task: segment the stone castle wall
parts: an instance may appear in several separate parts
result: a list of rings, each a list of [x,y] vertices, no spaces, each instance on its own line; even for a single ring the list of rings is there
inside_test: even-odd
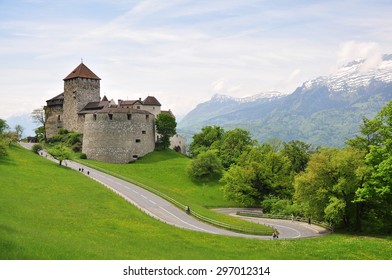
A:
[[[112,114],[104,113],[90,114],[86,114],[84,120],[83,147],[82,151],[86,154],[88,159],[92,159],[112,163],[126,163],[133,161],[142,156],[153,151],[155,147],[154,134],[155,136],[155,125],[154,116],[150,114],[140,113],[135,113],[129,114],[121,112],[115,112]]]
[[[51,106],[46,108],[46,110],[49,110],[48,114],[48,117],[45,124],[46,136],[47,138],[51,138],[58,133],[58,129],[62,127],[63,125],[63,106],[61,105],[57,105],[55,106]]]
[[[100,102],[100,81],[98,80],[82,78],[72,78],[74,79],[64,80],[64,121],[63,125],[67,130],[72,131],[83,133],[83,125],[80,121],[84,121],[78,117],[78,113],[87,103],[92,102]]]

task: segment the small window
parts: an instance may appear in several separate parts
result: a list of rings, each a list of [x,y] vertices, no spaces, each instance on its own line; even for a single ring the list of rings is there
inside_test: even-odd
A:
[[[137,109],[140,109],[140,106],[137,106]]]
[[[113,114],[108,114],[110,120],[114,119],[113,118]]]
[[[136,139],[136,143],[140,143],[142,141],[140,139]]]
[[[134,160],[135,159],[138,159],[138,155],[133,155]]]
[[[132,115],[131,114],[127,114],[127,119],[130,120],[132,119]]]
[[[59,114],[57,117],[58,122],[59,121],[61,120],[61,116]]]
[[[96,114],[93,114],[93,119],[95,122],[97,117]]]
[[[145,132],[143,129],[142,134],[146,134],[146,130]]]
[[[146,119],[148,122],[149,118],[149,115],[146,115]]]

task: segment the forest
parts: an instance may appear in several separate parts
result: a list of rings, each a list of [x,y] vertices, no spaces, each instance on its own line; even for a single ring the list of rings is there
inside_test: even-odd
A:
[[[246,207],[261,207],[265,213],[293,215],[326,222],[336,229],[357,232],[392,233],[392,100],[381,109],[373,119],[364,118],[355,137],[346,141],[343,148],[316,146],[297,140],[286,142],[277,139],[271,139],[261,144],[252,138],[249,131],[238,128],[226,131],[221,126],[206,126],[193,136],[193,141],[190,146],[190,155],[193,159],[188,171],[190,177],[198,181],[220,180],[225,197]]]

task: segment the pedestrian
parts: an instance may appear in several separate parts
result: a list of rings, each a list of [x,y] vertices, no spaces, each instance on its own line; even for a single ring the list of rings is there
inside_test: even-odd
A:
[[[81,170],[82,174],[84,172],[84,168],[82,168]]]
[[[190,208],[187,204],[186,209],[186,213],[189,214],[190,214]]]
[[[91,172],[87,171],[87,175],[91,174],[89,173]]]
[[[81,168],[79,168],[78,170],[80,173],[81,169]]]
[[[309,216],[308,220],[308,224],[311,225],[311,218]]]
[[[292,213],[291,218],[292,222],[294,222],[294,215]]]

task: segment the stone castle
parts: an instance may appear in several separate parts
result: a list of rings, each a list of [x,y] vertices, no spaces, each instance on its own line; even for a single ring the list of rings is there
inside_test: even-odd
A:
[[[83,139],[82,152],[86,154],[86,158],[113,163],[128,163],[151,152],[155,149],[155,144],[159,137],[155,130],[155,118],[161,113],[174,115],[169,111],[162,111],[160,102],[154,96],[149,96],[143,100],[140,98],[136,100],[118,100],[117,104],[113,99],[109,101],[105,95],[101,100],[100,93],[100,78],[82,63],[64,79],[64,92],[46,101],[45,111],[47,116],[46,123],[46,136],[50,138],[57,134],[60,127],[72,131],[82,133]],[[176,134],[171,140],[171,148],[181,152],[185,153],[185,139]]]

